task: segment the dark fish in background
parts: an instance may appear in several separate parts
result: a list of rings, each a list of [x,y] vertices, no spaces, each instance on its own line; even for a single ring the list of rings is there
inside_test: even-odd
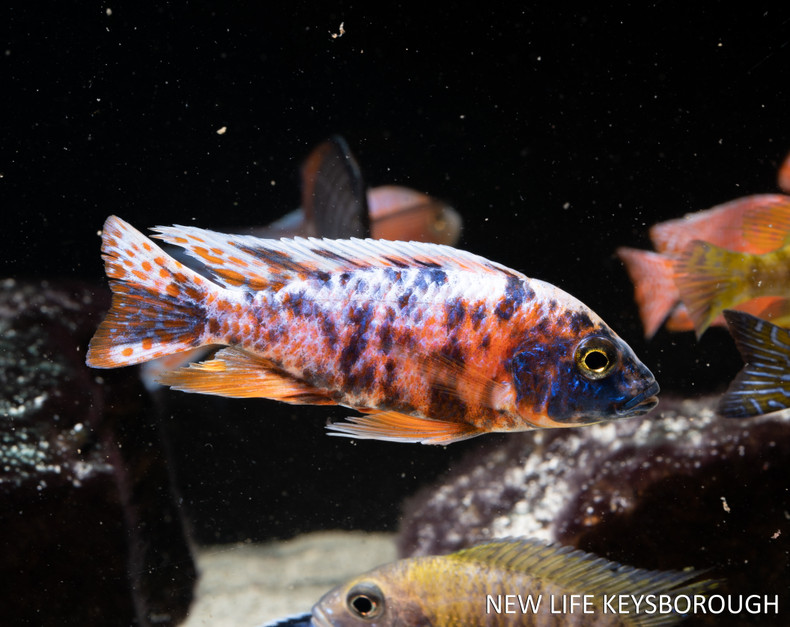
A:
[[[727,309],[724,314],[729,330],[744,361],[745,365],[733,381],[719,403],[717,412],[723,416],[733,418],[742,418],[773,413],[790,407],[790,330],[781,327],[746,313]]]
[[[454,245],[460,237],[462,222],[458,213],[450,206],[428,195],[406,187],[388,185],[367,189],[358,164],[343,137],[336,135],[316,147],[303,164],[301,170],[302,199],[301,206],[268,226],[243,231],[262,238],[301,237],[317,237],[343,239],[351,237],[429,242]]]
[[[672,625],[684,620],[684,614],[658,612],[658,595],[704,595],[718,586],[716,581],[700,579],[701,571],[650,571],[622,565],[581,551],[528,539],[504,539],[446,555],[405,559],[377,568],[329,591],[312,609],[312,627],[394,626],[421,625],[437,627],[492,625],[536,626],[543,625]],[[571,595],[589,595],[592,611],[588,613],[566,611],[560,615],[555,611],[561,599]],[[530,606],[508,613],[502,612],[502,597],[517,594]],[[605,611],[604,595],[625,601],[615,612]],[[656,609],[652,613],[645,598],[652,594]],[[302,615],[295,625],[306,625],[306,615]],[[634,600],[642,595],[642,602],[637,610]],[[491,611],[498,601],[500,610]]]
[[[132,365],[207,345],[225,345],[210,360],[162,374],[159,381],[180,390],[234,397],[265,397],[294,404],[343,405],[366,413],[329,427],[334,434],[391,441],[445,444],[485,433],[574,426],[641,415],[655,407],[659,385],[629,346],[587,306],[558,288],[471,253],[436,244],[374,240],[262,239],[182,226],[158,227],[159,239],[181,247],[208,267],[213,280],[188,269],[120,218],[110,216],[103,227],[103,257],[114,296],[111,311],[94,336],[86,360],[91,367],[110,368]]]

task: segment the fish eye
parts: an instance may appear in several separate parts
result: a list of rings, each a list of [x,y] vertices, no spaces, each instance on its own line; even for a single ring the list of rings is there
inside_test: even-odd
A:
[[[597,380],[607,377],[613,370],[619,361],[619,354],[613,342],[605,337],[592,337],[584,340],[577,346],[575,353],[575,362],[582,375],[591,380]]]
[[[379,587],[374,584],[368,583],[363,583],[355,586],[349,591],[346,599],[346,603],[349,610],[354,616],[364,619],[372,619],[380,616],[384,608],[384,597]]]

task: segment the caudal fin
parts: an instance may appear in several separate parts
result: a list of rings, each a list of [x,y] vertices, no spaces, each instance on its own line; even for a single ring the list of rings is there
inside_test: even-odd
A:
[[[624,247],[619,247],[616,252],[625,265],[627,271],[634,285],[634,297],[638,306],[646,338],[652,338],[667,317],[679,301],[679,294],[674,281],[674,260],[670,257],[659,253]]]
[[[208,291],[217,288],[210,281],[170,257],[153,242],[120,218],[111,215],[105,222],[102,233],[102,249],[105,268],[113,294],[111,309],[92,338],[85,362],[93,368],[111,368],[136,364],[197,347],[208,342],[202,341],[206,324],[206,316],[202,302]]]
[[[771,413],[790,407],[790,381],[788,377],[790,370],[790,331],[744,312],[729,310],[723,312],[731,334],[742,357],[746,364],[733,381],[718,405],[718,413],[724,417],[741,418]]]

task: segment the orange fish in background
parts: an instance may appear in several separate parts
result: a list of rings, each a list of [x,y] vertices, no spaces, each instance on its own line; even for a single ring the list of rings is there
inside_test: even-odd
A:
[[[770,211],[790,206],[790,197],[779,194],[764,194],[743,197],[706,210],[688,214],[681,218],[659,223],[650,228],[649,234],[657,252],[619,247],[616,252],[624,264],[634,285],[635,295],[646,338],[651,338],[665,321],[668,329],[672,331],[694,330],[694,324],[681,300],[676,284],[677,272],[677,262],[684,250],[695,240],[703,241],[734,251],[756,253],[769,252],[771,243],[757,239],[744,238],[744,221],[749,215],[768,216]],[[758,313],[771,305],[774,299],[768,299],[741,305],[738,309]],[[724,320],[719,315],[712,324],[723,325]]]
[[[293,211],[266,227],[240,230],[261,237],[277,238],[281,237],[310,236],[333,238],[347,238],[352,237],[432,242],[452,245],[458,241],[462,227],[461,217],[453,208],[426,194],[405,187],[389,185],[366,189],[358,164],[343,138],[336,135],[317,146],[310,154],[301,167],[302,207]],[[193,351],[171,355],[142,364],[141,379],[150,392],[159,388],[158,378],[163,373],[203,357],[211,349],[201,348]],[[177,251],[173,255],[180,261],[200,272],[206,272],[202,265]]]
[[[781,190],[789,194],[790,194],[790,154],[788,154],[780,167],[778,175],[778,185]]]
[[[568,427],[644,414],[657,404],[658,383],[629,347],[591,309],[558,288],[472,254],[441,245],[374,240],[262,239],[181,226],[156,228],[159,239],[182,248],[204,264],[214,279],[209,279],[181,264],[128,224],[113,215],[104,223],[102,251],[113,294],[112,308],[92,339],[85,362],[100,369],[127,366],[206,345],[221,347],[209,360],[163,374],[160,381],[179,390],[235,397],[264,397],[294,404],[343,405],[365,413],[328,426],[333,434],[394,441],[445,444],[493,431],[519,431],[543,427]]]

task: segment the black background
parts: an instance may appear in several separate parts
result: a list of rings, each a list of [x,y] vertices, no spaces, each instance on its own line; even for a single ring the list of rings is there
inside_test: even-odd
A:
[[[647,226],[747,194],[776,191],[776,170],[790,148],[790,8],[777,12],[775,3],[654,3],[624,7],[589,2],[580,9],[478,3],[471,9],[393,3],[370,10],[351,3],[196,2],[182,3],[13,3],[0,11],[6,34],[4,46],[0,242],[7,277],[85,278],[105,290],[97,233],[106,215],[117,214],[139,228],[177,223],[216,228],[266,224],[299,204],[297,167],[313,146],[334,132],[345,135],[370,185],[398,183],[437,195],[457,208],[466,223],[460,246],[557,285],[586,302],[628,341],[658,377],[665,393],[688,395],[721,391],[741,365],[727,332],[714,328],[698,343],[691,333],[672,335],[663,330],[649,343],[644,342],[629,280],[613,253],[620,244],[648,248]],[[178,400],[169,392],[170,422],[184,424],[178,407],[210,409],[210,419],[188,416],[192,440],[175,435],[174,448],[183,487],[204,539],[218,539],[288,533],[315,526],[393,527],[393,505],[380,503],[380,495],[407,493],[485,439],[443,449],[329,439],[321,427],[327,416],[343,417],[344,410],[281,407],[267,401]],[[224,531],[229,516],[239,518],[232,531]]]

